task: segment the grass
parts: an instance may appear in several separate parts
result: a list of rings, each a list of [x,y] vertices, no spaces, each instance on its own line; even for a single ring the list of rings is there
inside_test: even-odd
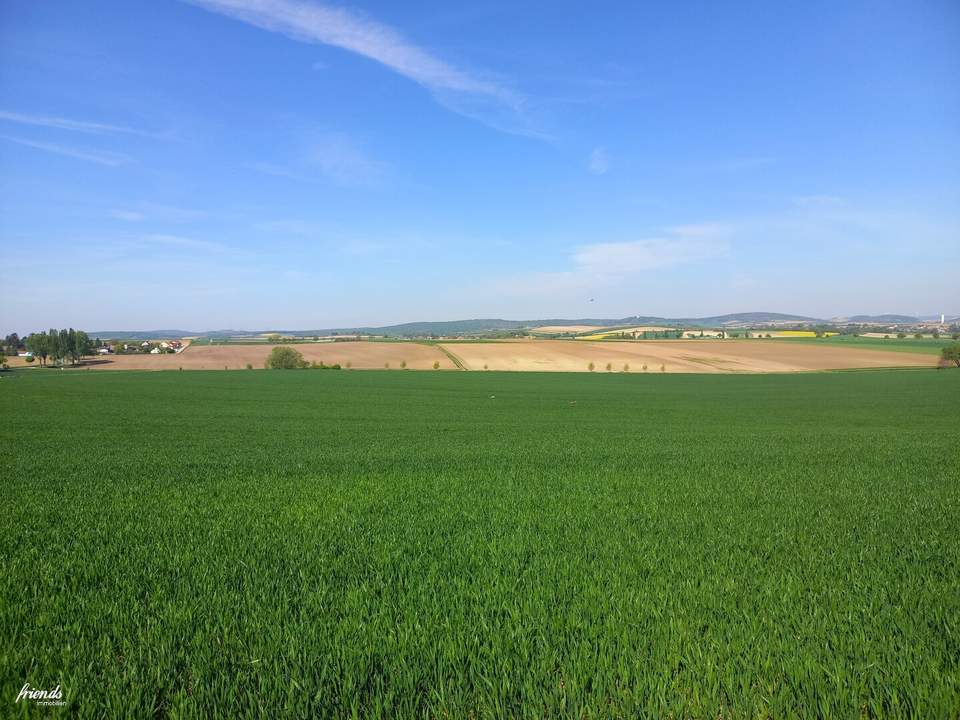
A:
[[[907,352],[934,355],[940,355],[941,349],[957,341],[952,340],[950,335],[942,336],[938,339],[930,338],[917,339],[911,336],[904,338],[897,338],[894,332],[889,339],[846,335],[839,335],[827,338],[773,338],[768,341],[785,342],[815,343],[819,345]]]
[[[5,479],[0,538],[0,687],[5,716],[48,715],[52,709],[12,702],[25,681],[38,688],[63,686],[66,717],[672,717],[957,717],[960,713],[960,486],[957,458],[960,371],[935,371],[733,376],[513,373],[216,372],[151,373],[11,372],[0,379],[0,461]]]

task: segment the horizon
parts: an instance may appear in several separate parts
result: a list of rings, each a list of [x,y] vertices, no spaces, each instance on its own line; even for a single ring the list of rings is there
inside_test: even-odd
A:
[[[698,318],[770,308],[821,319],[866,314],[955,315],[960,263],[960,6],[953,2],[775,6],[650,6],[584,13],[568,2],[541,8],[497,2],[464,9],[433,2],[412,7],[374,1],[335,5],[304,0],[190,0],[135,5],[109,0],[92,4],[20,3],[0,7],[0,187],[0,280],[6,289],[0,324],[15,333],[48,328],[352,328],[475,318]]]
[[[942,315],[947,323],[960,321],[960,313],[923,313],[916,315],[905,313],[857,313],[824,317],[811,316],[800,313],[785,313],[769,311],[746,311],[733,313],[718,313],[700,317],[636,315],[566,317],[516,318],[490,317],[435,319],[419,319],[383,324],[367,323],[350,326],[309,326],[295,327],[291,325],[279,324],[252,327],[218,328],[210,327],[202,328],[174,325],[167,327],[135,327],[102,329],[108,326],[95,326],[99,329],[76,328],[95,335],[126,333],[174,333],[200,335],[228,332],[243,333],[340,331],[381,329],[423,324],[454,324],[460,322],[474,322],[486,320],[502,322],[531,323],[524,327],[535,327],[534,323],[559,322],[616,322],[635,319],[652,321],[683,322],[702,320],[707,321],[721,318],[745,315],[781,315],[785,317],[775,320],[760,320],[754,321],[760,326],[773,322],[790,322],[795,320],[797,324],[816,322],[827,323],[847,321],[851,318],[869,318],[869,320],[859,320],[864,324],[881,324],[888,321],[879,319],[897,316],[927,323],[934,321]],[[21,333],[16,329],[0,329],[0,336],[15,333],[25,339],[31,332],[44,332],[50,328],[37,327]]]

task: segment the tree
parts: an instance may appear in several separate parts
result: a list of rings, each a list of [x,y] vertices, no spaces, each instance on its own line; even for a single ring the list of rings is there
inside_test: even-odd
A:
[[[6,349],[6,351],[12,354],[16,354],[21,345],[21,341],[17,333],[12,333],[7,335],[3,344]]]
[[[591,361],[588,365],[588,370],[591,372],[593,372],[595,368],[595,364],[592,362]]]
[[[52,349],[52,344],[51,339],[47,332],[41,332],[39,333],[31,333],[28,337],[26,343],[27,347],[35,356],[39,358],[41,367],[45,366],[47,358],[51,353]]]
[[[951,363],[956,367],[960,367],[960,343],[955,343],[951,345],[943,348],[941,352],[941,366],[950,366]]]
[[[265,364],[266,369],[293,369],[304,368],[308,365],[301,354],[295,349],[291,347],[274,347],[271,352]]]
[[[923,337],[923,336],[922,332],[918,332],[914,334],[915,339],[922,339]]]

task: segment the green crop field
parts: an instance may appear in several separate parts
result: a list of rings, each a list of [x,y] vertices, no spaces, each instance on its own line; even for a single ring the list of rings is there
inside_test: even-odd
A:
[[[84,717],[353,717],[944,718],[960,716],[960,370],[739,376],[275,371],[119,373],[35,370],[6,373],[0,380],[0,462],[4,477],[0,529],[0,715]],[[13,701],[26,682],[41,688],[62,686],[66,709]]]
[[[890,338],[881,338],[846,335],[839,335],[822,338],[782,338],[764,339],[765,342],[814,343],[824,346],[830,346],[897,351],[923,354],[940,355],[943,348],[955,342],[949,335],[936,339],[929,337],[918,339],[911,336],[906,338],[898,338],[892,333]]]

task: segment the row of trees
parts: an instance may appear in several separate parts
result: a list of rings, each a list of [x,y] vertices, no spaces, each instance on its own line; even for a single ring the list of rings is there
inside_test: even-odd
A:
[[[68,329],[52,330],[30,334],[25,341],[26,348],[39,360],[41,368],[48,364],[48,358],[56,364],[64,364],[68,361],[72,364],[79,364],[81,358],[92,353],[94,344],[85,332],[70,328]]]

